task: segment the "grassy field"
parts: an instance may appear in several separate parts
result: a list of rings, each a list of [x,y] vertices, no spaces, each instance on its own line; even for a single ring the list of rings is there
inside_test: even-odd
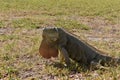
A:
[[[105,70],[101,69],[93,71],[84,71],[79,67],[78,67],[77,63],[72,63],[75,65],[68,68],[63,67],[65,66],[59,65],[61,66],[60,68],[55,66],[55,62],[58,62],[57,58],[55,61],[45,59],[40,56],[38,51],[41,39],[42,28],[44,27],[51,26],[61,27],[76,35],[103,52],[106,52],[106,56],[107,55],[115,57],[120,57],[120,5],[120,0],[0,0],[0,80],[119,80],[120,78],[120,66],[114,67],[108,67]]]

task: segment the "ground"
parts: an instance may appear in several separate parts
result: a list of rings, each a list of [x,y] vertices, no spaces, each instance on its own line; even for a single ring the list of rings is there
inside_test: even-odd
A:
[[[56,1],[56,0],[51,1],[47,0],[22,0],[24,1],[18,0],[0,0],[0,80],[55,80],[104,80],[118,80],[120,77],[120,66],[114,67],[109,67],[105,70],[101,69],[93,71],[90,70],[86,71],[82,70],[78,67],[77,63],[72,63],[76,65],[67,68],[58,63],[58,59],[52,60],[47,60],[43,58],[39,55],[39,51],[38,51],[40,43],[42,39],[41,36],[42,30],[44,27],[51,26],[61,27],[80,38],[84,40],[98,49],[102,51],[107,55],[114,57],[120,57],[120,4],[119,6],[120,1],[118,0],[110,1],[112,0],[74,0],[60,0]]]

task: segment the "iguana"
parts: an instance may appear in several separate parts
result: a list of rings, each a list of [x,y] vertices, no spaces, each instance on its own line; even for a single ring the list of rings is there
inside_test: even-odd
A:
[[[75,36],[69,33],[61,28],[51,27],[46,27],[48,28],[44,28],[43,31],[42,36],[43,34],[43,39],[47,41],[46,42],[51,44],[59,50],[61,55],[63,55],[63,56],[65,60],[65,62],[69,67],[70,63],[70,59],[71,59],[81,64],[83,64],[87,66],[88,66],[92,63],[94,62],[95,63],[100,63],[102,65],[109,64],[107,65],[114,64],[120,64],[120,59],[118,58],[114,58],[107,56],[106,56],[101,53],[104,53],[100,51],[95,48],[84,41],[75,37]]]

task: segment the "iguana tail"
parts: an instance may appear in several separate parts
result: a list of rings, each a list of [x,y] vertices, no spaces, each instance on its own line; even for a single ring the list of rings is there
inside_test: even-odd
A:
[[[112,57],[99,54],[96,56],[95,62],[96,61],[103,65],[112,65],[110,66],[115,65],[120,65],[120,58],[114,58]]]

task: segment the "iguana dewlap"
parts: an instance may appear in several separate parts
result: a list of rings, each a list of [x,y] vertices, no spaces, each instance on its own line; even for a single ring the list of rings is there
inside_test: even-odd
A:
[[[57,57],[58,55],[58,51],[54,46],[50,46],[50,42],[49,44],[47,43],[43,40],[42,41],[40,45],[39,52],[41,56],[47,59],[48,59],[52,57]]]

